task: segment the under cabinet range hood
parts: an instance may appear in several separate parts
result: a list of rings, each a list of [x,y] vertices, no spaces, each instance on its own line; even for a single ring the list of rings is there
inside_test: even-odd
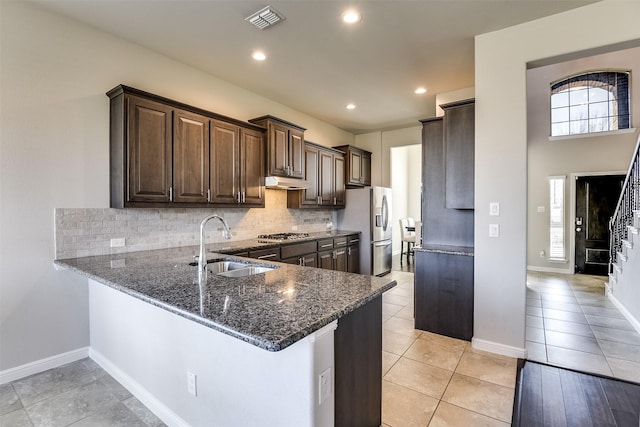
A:
[[[267,176],[265,179],[265,187],[273,189],[294,190],[306,189],[310,187],[310,183],[306,180],[302,179],[298,179],[286,177],[271,176]]]

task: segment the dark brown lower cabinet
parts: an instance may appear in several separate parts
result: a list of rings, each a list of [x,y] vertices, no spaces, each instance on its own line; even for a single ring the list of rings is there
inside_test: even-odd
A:
[[[382,352],[382,297],[378,297],[370,302],[340,319],[334,336],[335,376],[335,427],[351,427],[355,426],[368,427],[381,426]]]
[[[451,337],[470,341],[473,335],[474,291],[474,256],[467,254],[459,254],[435,252],[428,252],[415,250],[415,271],[414,275],[415,287],[415,328]]]

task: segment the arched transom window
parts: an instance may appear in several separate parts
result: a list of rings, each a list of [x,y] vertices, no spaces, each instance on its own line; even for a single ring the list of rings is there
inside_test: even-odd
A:
[[[610,131],[630,128],[630,106],[629,72],[611,71],[597,71],[576,75],[551,84],[551,136],[561,136]]]

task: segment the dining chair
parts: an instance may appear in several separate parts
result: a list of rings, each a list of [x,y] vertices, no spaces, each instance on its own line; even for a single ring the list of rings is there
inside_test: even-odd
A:
[[[415,244],[416,240],[415,225],[415,221],[411,218],[401,218],[399,221],[400,225],[401,241],[401,250],[400,263],[402,266],[402,258],[406,253],[407,261],[410,264],[410,257],[412,254],[412,248]],[[404,246],[405,242],[407,245],[407,252],[404,251]],[[412,228],[411,232],[408,228]]]

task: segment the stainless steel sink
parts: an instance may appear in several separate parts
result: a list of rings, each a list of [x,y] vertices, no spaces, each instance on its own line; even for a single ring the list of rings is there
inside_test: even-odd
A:
[[[246,263],[228,260],[213,260],[213,261],[208,262],[206,269],[211,273],[227,277],[242,277],[264,273],[275,269],[279,267],[260,264]],[[197,265],[197,263],[191,263],[191,265]]]

